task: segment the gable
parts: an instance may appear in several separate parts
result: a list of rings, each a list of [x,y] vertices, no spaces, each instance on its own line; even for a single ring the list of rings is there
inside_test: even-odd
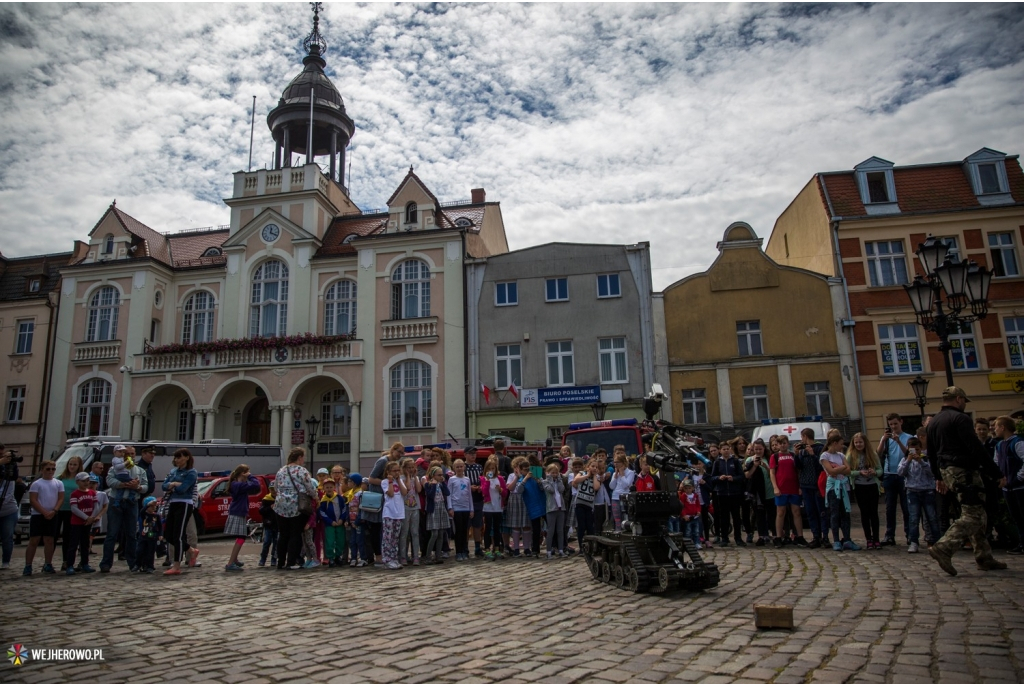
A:
[[[223,249],[238,248],[244,248],[252,237],[259,235],[267,224],[276,224],[283,233],[287,232],[291,238],[292,242],[318,241],[316,237],[275,210],[266,208],[241,228],[232,236],[222,243]]]

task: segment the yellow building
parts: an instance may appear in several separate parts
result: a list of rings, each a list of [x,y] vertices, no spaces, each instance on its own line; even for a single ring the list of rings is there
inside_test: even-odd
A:
[[[834,302],[842,302],[841,282],[816,273],[775,263],[762,249],[762,241],[748,224],[737,222],[728,227],[718,247],[720,255],[707,271],[684,278],[663,291],[673,418],[692,428],[724,437],[749,431],[767,418],[817,415],[845,430],[854,428],[859,419],[851,341],[834,312]]]
[[[973,398],[968,410],[985,417],[1020,411],[1022,396],[1013,394],[1016,381],[1024,381],[1024,269],[1020,245],[1024,235],[1024,176],[1018,158],[983,147],[963,160],[901,167],[874,156],[850,170],[818,173],[803,188],[777,220],[765,252],[778,263],[807,268],[844,281],[849,293],[841,311],[854,330],[865,421],[870,437],[877,437],[883,428],[883,416],[891,411],[905,415],[905,431],[918,425],[918,411],[909,381],[919,374],[928,381],[929,412],[938,410],[941,390],[947,385],[939,338],[919,326],[903,285],[924,272],[914,252],[929,234],[946,240],[954,259],[967,259],[994,270],[987,316],[950,337],[953,380]]]

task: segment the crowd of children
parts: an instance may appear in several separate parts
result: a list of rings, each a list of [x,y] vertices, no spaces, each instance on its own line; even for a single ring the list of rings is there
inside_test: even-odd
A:
[[[624,493],[662,490],[661,475],[641,456],[631,458],[619,444],[610,458],[601,447],[586,459],[565,449],[542,462],[538,456],[508,458],[499,439],[481,466],[472,448],[462,460],[439,448],[427,449],[413,460],[398,442],[381,458],[379,489],[370,487],[372,480],[337,465],[319,470],[314,478],[299,464],[315,493],[313,506],[303,520],[297,564],[278,559],[281,517],[274,487],[258,505],[264,533],[258,566],[294,568],[379,566],[393,571],[409,565],[442,564],[454,547],[454,561],[469,561],[471,539],[475,557],[493,560],[516,557],[553,559],[575,553],[568,543],[572,535],[581,546],[584,535],[623,528],[625,515],[621,502]],[[880,549],[878,511],[882,464],[866,435],[857,432],[848,444],[836,429],[829,432],[822,446],[808,428],[794,450],[784,434],[750,442],[741,437],[708,446],[708,465],[695,461],[691,473],[675,474],[681,513],[667,522],[670,531],[684,534],[698,548],[735,545],[826,547],[842,552],[862,549],[850,536],[852,502],[858,502],[867,550]],[[55,526],[66,503],[70,530],[63,549],[66,572],[93,572],[89,562],[91,538],[101,531],[107,503],[97,475],[81,472],[80,462],[55,478],[55,462],[47,461],[29,490],[33,511],[25,569],[30,569],[39,544],[45,545],[45,572],[53,572]],[[195,480],[190,453],[175,453],[175,467],[164,482],[164,501],[149,497],[143,500],[138,529],[136,570],[153,573],[156,559],[166,552],[175,575],[189,546],[184,529],[194,497]],[[938,541],[943,529],[936,489],[922,430],[907,441],[896,471],[904,481],[908,500],[908,552],[918,552],[923,527],[925,545]],[[238,465],[229,478],[230,508],[224,533],[236,537],[225,571],[243,571],[239,554],[248,536],[249,500],[261,487],[246,465]],[[1024,445],[1013,433],[1013,421],[1001,416],[995,431],[1002,441],[992,443],[997,464],[1012,476],[1006,494],[1015,519],[1023,508],[1024,492]],[[368,525],[368,513],[380,513],[380,526]],[[813,539],[803,537],[805,516]]]

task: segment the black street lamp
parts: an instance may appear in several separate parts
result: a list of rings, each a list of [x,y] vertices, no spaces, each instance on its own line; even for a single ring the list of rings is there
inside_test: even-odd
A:
[[[955,262],[948,256],[949,246],[945,240],[929,235],[924,243],[919,245],[916,253],[926,274],[925,278],[916,275],[912,283],[904,286],[913,308],[919,325],[935,333],[941,340],[939,348],[943,355],[947,385],[954,385],[951,365],[949,335],[961,331],[964,326],[986,317],[988,305],[988,293],[993,273],[988,269],[966,260]]]
[[[78,439],[81,435],[81,434],[76,427],[72,426],[69,430],[66,431],[66,436],[68,441],[72,441]]]
[[[921,375],[917,375],[913,380],[909,381],[915,397],[915,402],[919,408],[923,424],[924,415],[927,402],[927,390],[930,380],[924,379]]]
[[[591,405],[590,405],[593,412],[594,417],[596,421],[600,421],[604,420],[605,414],[608,404],[600,401]]]
[[[321,422],[315,415],[311,415],[305,422],[307,426],[308,437],[307,440],[310,453],[310,469],[312,472],[314,459],[314,450],[317,440],[317,433],[318,427]]]

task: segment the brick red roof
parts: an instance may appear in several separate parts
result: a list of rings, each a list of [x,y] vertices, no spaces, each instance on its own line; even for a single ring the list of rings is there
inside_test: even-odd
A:
[[[485,209],[484,204],[467,204],[443,208],[440,213],[441,216],[438,222],[442,228],[457,228],[456,221],[461,218],[469,219],[472,223],[472,227],[468,230],[479,231],[483,221]]]
[[[143,254],[138,256],[146,256],[151,257],[169,266],[172,264],[169,247],[165,236],[122,211],[112,204],[110,210],[125,229],[129,233],[140,239],[143,249]]]
[[[204,252],[210,248],[215,247],[219,248],[228,237],[229,229],[216,230],[188,233],[171,234],[166,237],[168,243],[174,267],[204,266],[226,263],[226,257],[222,255],[211,257],[203,257]]]
[[[315,256],[319,257],[355,254],[355,247],[343,241],[350,236],[366,236],[382,232],[386,229],[388,215],[383,213],[369,215],[355,215],[341,216],[334,219],[325,233],[322,244]]]
[[[893,181],[895,186],[897,203],[902,213],[920,213],[957,211],[984,207],[978,201],[961,161],[947,163],[893,168]],[[834,217],[868,217],[867,212],[861,199],[854,170],[838,172],[827,172],[819,175],[827,210],[830,200]],[[1008,157],[1005,161],[1008,183],[1011,196],[1016,203],[1024,203],[1024,175],[1017,157]]]

